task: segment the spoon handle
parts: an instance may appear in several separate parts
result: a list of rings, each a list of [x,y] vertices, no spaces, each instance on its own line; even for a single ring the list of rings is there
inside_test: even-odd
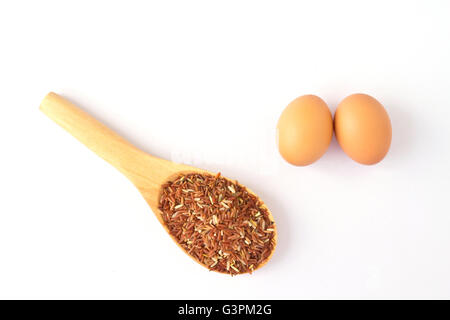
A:
[[[139,174],[146,169],[147,165],[142,165],[148,161],[157,162],[160,160],[145,153],[132,145],[123,138],[96,119],[69,101],[55,93],[51,92],[42,101],[40,107],[41,111],[71,134],[82,143],[103,159],[112,165],[134,182]]]

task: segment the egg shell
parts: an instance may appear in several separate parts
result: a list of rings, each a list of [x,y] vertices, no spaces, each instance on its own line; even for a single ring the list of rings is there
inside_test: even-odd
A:
[[[279,119],[277,127],[277,141],[279,152],[284,159],[291,164],[298,166],[306,166],[318,160],[326,151],[331,141],[333,133],[333,122],[331,113],[326,103],[320,97],[313,95],[305,95],[295,99],[283,111]]]
[[[386,155],[390,147],[392,135],[392,130],[390,118],[383,105],[374,98],[366,94],[351,94],[339,103],[335,115],[334,122],[336,138],[345,153],[356,162],[367,165],[375,164],[381,161]]]

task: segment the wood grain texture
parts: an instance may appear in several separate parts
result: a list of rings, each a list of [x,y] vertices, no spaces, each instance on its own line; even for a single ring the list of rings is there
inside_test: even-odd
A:
[[[137,188],[150,206],[156,217],[178,246],[184,250],[170,233],[162,218],[158,207],[161,190],[161,185],[180,174],[196,172],[215,175],[205,170],[155,157],[137,148],[86,112],[56,93],[50,92],[42,101],[40,107],[41,111],[71,134],[82,143],[95,153],[113,166],[126,176]],[[273,255],[274,249],[271,254],[258,268],[265,264]],[[274,221],[270,212],[266,206],[269,213],[269,218]],[[274,239],[276,244],[277,236],[275,232]],[[195,262],[200,262],[189,255]],[[247,188],[250,193],[254,193]]]

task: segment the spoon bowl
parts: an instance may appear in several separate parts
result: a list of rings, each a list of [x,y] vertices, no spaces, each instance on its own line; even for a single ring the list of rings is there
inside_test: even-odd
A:
[[[159,207],[159,201],[162,191],[162,185],[181,174],[196,173],[210,175],[215,175],[205,170],[155,157],[137,148],[109,128],[69,101],[55,93],[51,92],[41,101],[40,110],[95,153],[113,166],[123,174],[135,185],[150,207],[158,220],[179,247],[186,253],[177,240],[170,232],[161,215]],[[256,266],[255,270],[266,264],[272,256],[276,245],[277,236],[275,224],[273,224],[274,233],[272,238],[273,248],[268,257]],[[265,204],[261,201],[262,205],[267,211],[269,220],[274,221],[272,214]],[[203,266],[207,266],[188,254],[192,259]],[[246,188],[249,193],[255,196],[260,200],[250,189]],[[224,178],[230,181],[235,182],[227,178]]]

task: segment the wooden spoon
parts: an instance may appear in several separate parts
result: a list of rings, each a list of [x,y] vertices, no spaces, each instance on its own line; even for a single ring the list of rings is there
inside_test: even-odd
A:
[[[125,175],[138,189],[154,213],[156,217],[178,246],[184,250],[180,245],[175,237],[171,235],[164,221],[158,208],[162,185],[180,174],[191,173],[214,174],[208,171],[162,159],[153,156],[137,148],[84,111],[57,94],[50,92],[43,100],[40,106],[40,110],[75,137],[82,143]],[[274,223],[274,247],[269,256],[256,267],[260,269],[272,256],[275,248],[277,236]],[[273,217],[267,207],[263,204],[267,210],[270,220],[274,221]],[[195,261],[207,267],[195,258],[189,255]],[[248,193],[255,194],[247,188]]]

